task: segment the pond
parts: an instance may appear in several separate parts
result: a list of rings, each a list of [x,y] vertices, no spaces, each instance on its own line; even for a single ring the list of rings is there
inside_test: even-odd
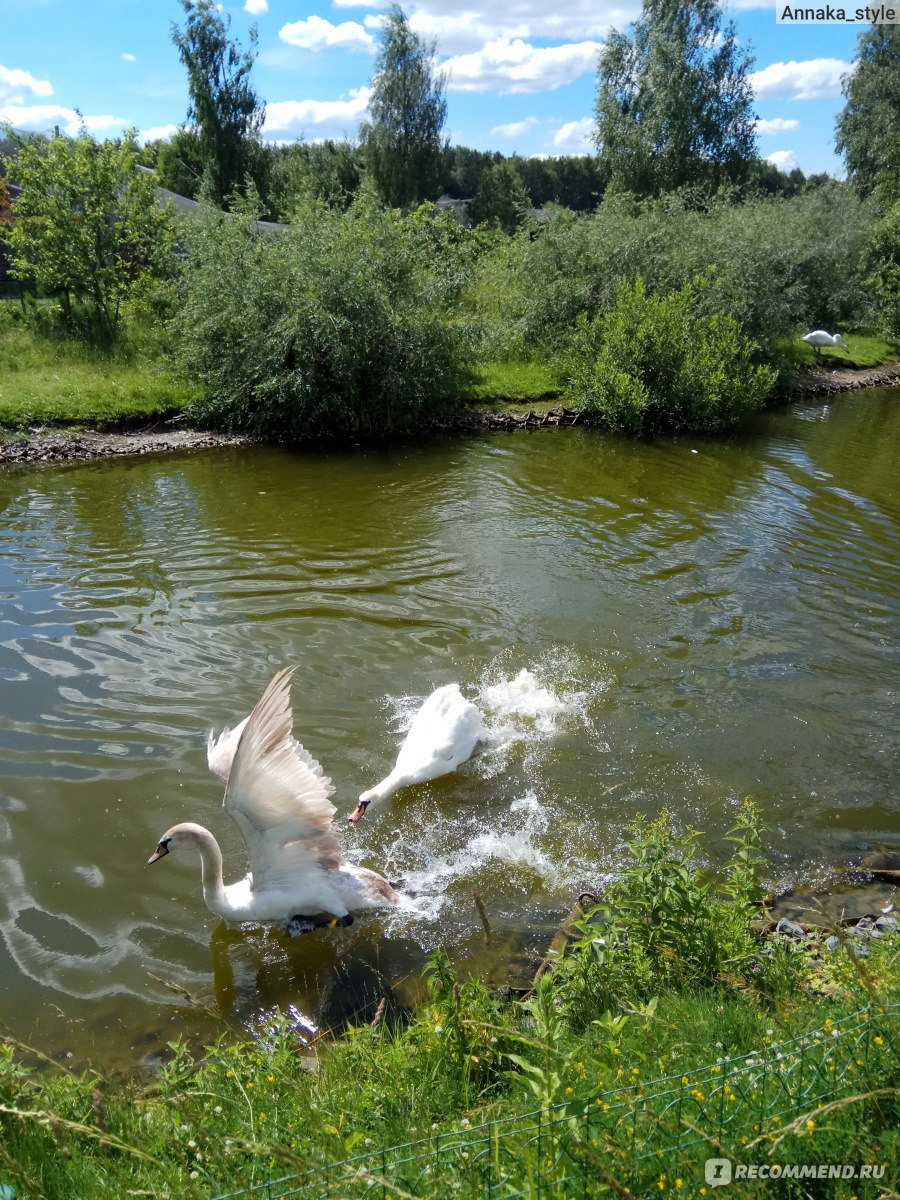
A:
[[[732,438],[632,443],[580,428],[462,438],[316,454],[257,447],[6,472],[0,479],[0,1026],[49,1054],[114,1066],[149,1058],[173,1037],[210,1037],[280,1003],[328,1024],[371,1011],[388,989],[400,1005],[412,1001],[427,953],[443,945],[460,965],[496,980],[527,978],[577,893],[615,875],[627,820],[668,807],[680,826],[700,828],[711,864],[721,859],[740,797],[752,795],[764,810],[775,878],[782,883],[820,877],[897,834],[896,711],[900,593],[900,403],[896,392],[873,391],[766,413]],[[147,869],[145,860],[168,825],[190,818],[210,827],[223,843],[227,881],[244,873],[243,847],[205,763],[205,734],[245,716],[276,669],[294,663],[295,733],[334,779],[340,824],[359,793],[388,772],[414,706],[437,685],[454,680],[482,706],[491,737],[483,753],[452,776],[400,793],[343,836],[348,855],[412,889],[425,915],[359,919],[352,928],[290,939],[278,932],[223,928],[202,903],[198,860],[185,851]],[[489,946],[471,894],[477,885],[493,932]]]

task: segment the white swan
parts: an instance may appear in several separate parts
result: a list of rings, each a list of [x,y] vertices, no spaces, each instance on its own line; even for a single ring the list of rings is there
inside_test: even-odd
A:
[[[344,862],[332,821],[335,809],[329,798],[334,789],[321,767],[291,735],[290,668],[276,674],[248,718],[241,724],[228,768],[224,807],[237,823],[247,847],[251,870],[244,880],[225,886],[223,880],[221,851],[215,837],[203,826],[190,822],[173,825],[160,839],[148,865],[157,861],[181,843],[193,843],[200,852],[204,901],[213,913],[231,922],[285,923],[291,932],[302,932],[324,922],[316,918],[327,913],[338,924],[351,924],[353,911],[403,904],[406,899],[375,872]],[[232,739],[237,731],[225,731]]]
[[[849,353],[849,348],[844,342],[841,334],[839,332],[832,335],[823,330],[814,330],[803,336],[802,340],[806,343],[814,347],[816,354],[819,354],[819,347],[826,346],[839,346]]]
[[[486,735],[480,712],[474,704],[463,697],[458,684],[452,683],[436,689],[423,703],[414,718],[399,752],[394,768],[381,782],[360,795],[358,805],[348,817],[349,824],[355,825],[363,815],[371,802],[383,799],[405,786],[432,780],[453,771],[472,756],[478,744]]]

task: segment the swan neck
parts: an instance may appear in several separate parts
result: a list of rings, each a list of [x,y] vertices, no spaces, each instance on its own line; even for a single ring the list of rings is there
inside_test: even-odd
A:
[[[361,794],[359,800],[364,803],[383,800],[397,791],[402,784],[402,779],[393,772],[379,783]]]
[[[201,860],[201,874],[204,899],[208,907],[214,912],[221,914],[226,907],[223,874],[223,858],[218,842],[212,833],[201,826],[197,826],[195,837]]]

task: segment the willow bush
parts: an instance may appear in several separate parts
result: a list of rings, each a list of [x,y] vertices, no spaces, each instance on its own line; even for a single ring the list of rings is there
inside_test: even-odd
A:
[[[202,387],[204,398],[193,407],[193,417],[209,425],[287,440],[330,433],[377,432],[408,426],[427,418],[458,393],[468,355],[468,326],[456,310],[461,278],[446,265],[455,252],[453,237],[426,210],[406,218],[363,197],[344,212],[313,203],[297,213],[290,228],[279,233],[260,232],[252,216],[230,217],[208,212],[191,235],[177,313],[172,322],[176,354],[186,375]]]
[[[709,275],[710,285],[697,302],[707,314],[729,313],[770,361],[777,361],[781,343],[801,328],[850,328],[872,322],[873,304],[864,280],[864,252],[874,219],[874,209],[837,181],[794,197],[743,197],[724,194],[710,200],[683,191],[640,203],[629,196],[608,196],[594,213],[586,216],[560,210],[545,226],[527,230],[485,259],[480,286],[494,325],[494,353],[564,352],[579,316],[592,320],[612,309],[621,282],[633,283],[640,275],[649,293],[667,294],[684,286],[699,274]]]
[[[712,283],[702,276],[666,295],[649,295],[640,276],[633,285],[621,283],[612,310],[592,321],[581,317],[567,357],[564,376],[567,394],[585,413],[614,429],[638,435],[661,429],[711,431],[722,430],[761,406],[776,377],[775,370],[752,362],[755,345],[742,334],[737,319],[727,314],[705,315],[702,302]]]

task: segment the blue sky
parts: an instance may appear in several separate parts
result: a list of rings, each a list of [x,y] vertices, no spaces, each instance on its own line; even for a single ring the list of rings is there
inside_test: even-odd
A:
[[[453,143],[523,155],[588,153],[598,52],[610,27],[626,28],[640,11],[630,0],[416,0],[403,5],[415,30],[437,41],[440,64],[450,72],[447,131]],[[183,9],[175,0],[0,0],[0,120],[24,129],[77,128],[76,108],[95,137],[113,136],[132,125],[145,136],[165,136],[187,117],[186,76],[170,37],[171,22],[183,23]],[[380,17],[387,3],[380,0],[250,0],[220,6],[232,18],[231,34],[245,45],[251,23],[259,28],[259,54],[252,79],[268,110],[263,136],[278,141],[353,136],[365,112]],[[834,152],[834,117],[842,106],[840,82],[854,55],[859,26],[777,24],[773,3],[738,0],[724,11],[754,55],[760,154],[784,167],[841,174]]]

